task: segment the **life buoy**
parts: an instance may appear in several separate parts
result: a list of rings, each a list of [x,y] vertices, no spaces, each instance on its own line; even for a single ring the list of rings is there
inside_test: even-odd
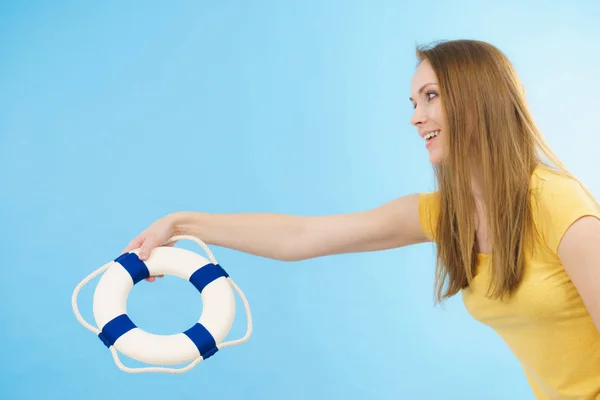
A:
[[[198,238],[187,236],[176,236],[166,242],[188,239],[195,241],[203,247],[209,256],[210,260],[192,251],[176,247],[162,246],[155,248],[145,262],[138,257],[139,249],[123,254],[88,276],[77,286],[73,293],[73,309],[79,321],[87,328],[93,331],[111,351],[119,368],[127,372],[184,372],[192,368],[198,363],[212,356],[221,348],[245,342],[251,334],[252,328],[251,316],[248,303],[242,292],[216,260],[206,245]],[[128,295],[135,284],[150,276],[154,276],[159,274],[172,275],[188,280],[199,291],[203,305],[200,319],[183,332],[172,335],[158,335],[147,332],[136,326],[127,314],[126,305]],[[101,272],[104,272],[95,290],[93,298],[93,313],[98,328],[93,327],[83,320],[77,306],[77,296],[82,287]],[[233,288],[238,292],[245,306],[248,325],[246,334],[242,339],[224,343],[223,341],[230,331],[234,321],[236,310]],[[141,368],[128,368],[121,364],[116,351],[120,352],[131,358],[147,364],[172,365],[193,362],[188,367],[177,369],[159,367]]]

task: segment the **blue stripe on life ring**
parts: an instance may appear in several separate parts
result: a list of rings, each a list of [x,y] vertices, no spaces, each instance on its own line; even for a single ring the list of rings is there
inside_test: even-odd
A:
[[[218,264],[214,264],[210,263],[205,265],[197,270],[190,276],[189,280],[198,290],[201,293],[206,286],[215,280],[221,277],[227,277],[229,276],[225,270]]]
[[[126,314],[121,314],[110,321],[104,326],[102,330],[98,335],[104,344],[108,347],[112,346],[121,336],[132,329],[136,328],[136,326]]]
[[[140,281],[150,276],[150,274],[148,269],[144,262],[140,260],[138,256],[134,253],[125,253],[120,256],[114,260],[123,266],[131,276],[134,285]]]
[[[213,337],[207,329],[200,323],[197,323],[189,329],[183,333],[194,343],[203,359],[205,360],[214,354],[218,351],[215,341]]]

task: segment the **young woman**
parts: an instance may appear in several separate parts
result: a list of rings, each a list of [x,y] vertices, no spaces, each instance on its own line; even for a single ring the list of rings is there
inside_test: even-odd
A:
[[[542,399],[597,399],[600,392],[600,207],[580,182],[568,172],[546,143],[527,106],[523,86],[507,57],[492,44],[471,40],[455,40],[417,49],[418,66],[412,79],[410,100],[415,109],[411,122],[425,142],[435,174],[438,188],[435,192],[408,194],[374,209],[356,213],[311,217],[264,213],[236,214],[213,214],[198,212],[176,212],[156,221],[129,244],[125,251],[141,248],[141,260],[147,259],[152,250],[176,234],[194,235],[207,243],[279,260],[294,261],[335,254],[383,250],[430,241],[437,247],[436,282],[437,299],[441,301],[460,292],[466,307],[473,317],[494,329],[506,342],[520,362],[537,398]],[[544,154],[553,165],[541,159]]]

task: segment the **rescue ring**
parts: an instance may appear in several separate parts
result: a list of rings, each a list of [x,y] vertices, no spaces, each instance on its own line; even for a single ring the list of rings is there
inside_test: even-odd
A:
[[[118,367],[125,372],[133,373],[150,372],[180,373],[188,371],[199,363],[215,354],[219,349],[243,343],[249,339],[252,331],[252,320],[249,305],[242,292],[216,260],[206,245],[200,240],[192,236],[180,235],[169,239],[165,244],[184,239],[189,239],[201,245],[209,256],[210,261],[194,252],[185,249],[166,246],[156,247],[146,261],[142,261],[138,258],[139,248],[121,255],[92,273],[78,284],[73,293],[72,304],[75,315],[82,325],[96,334],[103,343],[109,348]],[[201,315],[198,321],[185,331],[174,335],[158,335],[147,332],[137,327],[127,314],[126,305],[128,295],[135,284],[148,277],[161,274],[174,275],[191,282],[200,293],[203,306]],[[92,326],[83,319],[77,305],[77,296],[84,285],[102,272],[104,272],[95,290],[93,298],[93,313],[98,328]],[[247,332],[243,338],[228,342],[223,342],[233,325],[235,314],[235,298],[232,288],[236,290],[245,306],[247,319]],[[131,358],[144,363],[158,365],[172,365],[192,362],[185,367],[177,369],[161,367],[131,368],[124,366],[119,359],[117,350]]]

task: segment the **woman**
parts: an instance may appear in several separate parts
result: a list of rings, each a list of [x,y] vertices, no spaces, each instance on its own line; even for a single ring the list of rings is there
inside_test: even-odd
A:
[[[291,261],[336,254],[382,250],[431,241],[437,247],[436,290],[439,302],[461,291],[466,308],[473,317],[494,329],[506,342],[520,362],[537,399],[594,399],[600,395],[600,313],[600,207],[589,193],[564,167],[549,147],[534,122],[526,103],[524,90],[514,69],[503,53],[488,43],[470,40],[456,40],[417,49],[418,64],[411,83],[411,101],[415,109],[411,122],[425,142],[435,173],[438,188],[435,192],[409,194],[374,209],[351,214],[310,217],[263,213],[245,214],[211,214],[199,212],[178,212],[159,219],[132,241],[124,251],[141,247],[141,260],[147,259],[152,250],[176,234],[194,235],[207,243],[274,259]],[[538,150],[559,168],[555,169],[541,159]]]

